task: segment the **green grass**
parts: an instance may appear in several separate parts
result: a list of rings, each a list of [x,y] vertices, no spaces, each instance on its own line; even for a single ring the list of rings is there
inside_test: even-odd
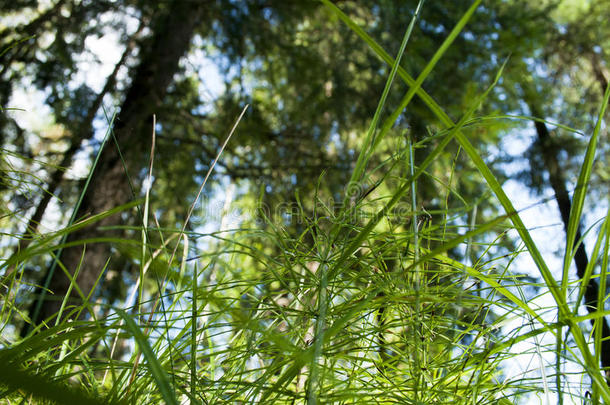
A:
[[[584,285],[593,275],[593,263],[601,262],[601,291],[605,291],[610,235],[608,215],[599,228],[586,279],[572,283],[567,276],[576,230],[581,218],[603,118],[610,93],[606,92],[595,131],[591,136],[574,195],[562,281],[554,278],[537,245],[494,174],[467,137],[468,129],[501,119],[474,115],[502,74],[454,122],[421,86],[481,2],[472,5],[416,80],[398,64],[407,46],[413,23],[407,29],[397,58],[392,58],[352,20],[329,1],[322,2],[392,69],[351,177],[353,185],[364,181],[372,158],[393,135],[393,122],[417,95],[446,128],[417,144],[405,139],[392,141],[400,146],[377,170],[399,187],[381,187],[356,202],[346,197],[337,211],[313,196],[314,216],[301,209],[298,214],[305,225],[298,234],[273,217],[263,217],[263,226],[245,221],[238,229],[208,234],[185,231],[195,200],[181,229],[166,229],[150,223],[153,208],[149,197],[79,222],[73,217],[63,230],[36,238],[28,248],[2,261],[2,347],[0,351],[0,398],[7,403],[196,403],[315,403],[508,404],[559,396],[580,403],[590,391],[593,403],[610,403],[610,391],[599,365],[600,327],[591,334],[581,327],[607,313],[579,315],[573,291],[580,301]],[[113,307],[80,294],[87,303],[78,307],[64,300],[63,314],[84,311],[99,315],[73,322],[52,320],[21,339],[13,330],[28,321],[22,294],[28,290],[23,270],[27,263],[47,258],[66,245],[66,236],[75,230],[138,205],[143,214],[139,231],[142,240],[94,239],[79,243],[104,242],[117,245],[139,263],[138,303],[123,303]],[[416,199],[417,184],[448,145],[457,141],[506,213],[486,223],[464,224],[462,218],[473,208],[466,203],[460,212],[447,210],[430,222]],[[399,107],[378,127],[395,75],[410,86]],[[521,256],[528,256],[536,264],[542,284],[520,275],[513,263]],[[525,343],[534,362],[523,375],[507,373]],[[517,231],[521,248],[494,257],[500,243],[510,229]],[[415,164],[412,151],[428,141],[433,147],[420,166]],[[470,249],[476,242],[477,260],[455,259],[454,249]],[[397,216],[395,208],[406,201],[408,210]],[[70,274],[57,260],[52,265]],[[564,378],[571,368],[577,375]],[[580,378],[580,386],[567,386]],[[447,195],[457,192],[447,185]],[[543,309],[536,302],[550,303]]]

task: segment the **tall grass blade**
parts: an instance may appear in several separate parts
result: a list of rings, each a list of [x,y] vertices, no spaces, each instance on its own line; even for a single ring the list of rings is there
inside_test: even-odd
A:
[[[372,144],[379,120],[384,107],[403,55],[405,51],[408,42],[425,0],[420,0],[413,15],[405,33],[397,55],[393,64],[380,99],[366,135],[364,142],[349,183],[351,185],[357,184],[361,179],[366,167],[367,163],[375,149]],[[322,0],[327,7],[335,7],[327,0]]]
[[[147,362],[149,369],[166,404],[173,405],[178,405],[179,403],[176,398],[168,376],[151,347],[146,337],[132,318],[127,313],[122,310],[117,308],[116,310],[117,314],[125,321],[126,328],[130,331]]]
[[[601,128],[610,97],[610,86],[608,86],[605,92],[603,102],[601,106],[596,124],[586,149],[584,161],[583,161],[572,200],[569,220],[567,230],[566,247],[563,266],[563,272],[562,287],[565,291],[567,287],[569,269],[572,262],[576,239],[576,235],[579,229],[582,212],[594,161]]]

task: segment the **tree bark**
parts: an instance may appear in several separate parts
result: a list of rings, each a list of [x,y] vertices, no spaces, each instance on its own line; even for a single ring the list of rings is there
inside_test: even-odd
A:
[[[567,232],[571,208],[571,201],[558,157],[559,148],[556,142],[550,135],[548,128],[544,122],[535,121],[534,123],[541,147],[543,161],[549,175],[549,181],[554,192],[556,201],[558,205],[565,231]],[[575,243],[582,241],[576,249],[574,259],[578,277],[582,280],[589,262],[579,225],[575,238]],[[606,319],[602,318],[602,329],[601,364],[604,369],[610,370],[610,328]],[[589,313],[595,313],[598,309],[598,296],[599,288],[595,280],[591,279],[585,287],[585,307]],[[527,101],[531,114],[537,118],[541,117],[540,111],[533,102]],[[595,323],[594,319],[590,320],[593,327]]]
[[[127,175],[138,175],[152,130],[150,118],[163,100],[174,76],[178,71],[180,58],[188,51],[191,40],[204,12],[204,2],[173,1],[152,23],[152,36],[146,44],[141,47],[141,58],[123,102],[114,127],[114,134],[125,161],[125,167],[113,142],[109,142],[102,152],[88,188],[77,212],[77,218],[100,213],[129,202],[132,196]],[[30,310],[31,323],[36,324],[58,313],[63,298],[67,293],[70,283],[65,274],[58,268],[54,273],[46,275],[52,295],[42,292],[42,299],[36,299]],[[90,292],[111,254],[111,246],[107,243],[93,243],[86,246],[83,262],[76,282],[85,296]],[[114,236],[121,235],[116,231],[99,232],[97,227],[111,227],[121,224],[121,215],[113,215],[98,222],[93,226],[76,231],[69,236],[68,242],[78,241],[96,236]],[[77,246],[64,249],[59,259],[72,274],[79,266],[84,247]],[[77,305],[81,301],[73,291],[70,302]],[[29,333],[27,325],[22,331],[22,335]]]

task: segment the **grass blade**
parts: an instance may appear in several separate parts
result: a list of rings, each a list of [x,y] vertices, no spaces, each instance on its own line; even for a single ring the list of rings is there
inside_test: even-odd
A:
[[[118,315],[125,321],[126,328],[130,331],[147,362],[149,369],[166,404],[173,405],[178,405],[179,402],[177,401],[168,376],[163,367],[160,363],[152,349],[147,339],[132,317],[122,310],[117,308],[116,310]]]

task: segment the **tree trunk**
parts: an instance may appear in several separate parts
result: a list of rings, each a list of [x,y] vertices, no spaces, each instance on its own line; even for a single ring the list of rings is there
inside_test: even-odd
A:
[[[571,201],[561,167],[559,162],[558,151],[558,146],[556,142],[550,135],[548,128],[544,122],[534,121],[541,148],[543,161],[549,175],[549,181],[554,192],[566,233],[568,226],[571,208]],[[602,318],[602,329],[601,364],[604,369],[610,370],[610,328],[606,319]],[[598,296],[599,288],[597,283],[592,278],[585,287],[585,307],[589,313],[595,313],[598,309]],[[576,249],[574,259],[578,277],[582,280],[589,262],[585,247],[584,241],[581,242]],[[537,118],[541,117],[540,111],[534,103],[527,101],[531,114]],[[582,239],[580,224],[575,237],[575,243]],[[591,318],[591,324],[595,325],[595,320]]]
[[[101,156],[77,213],[77,218],[100,213],[129,202],[132,198],[128,176],[138,176],[152,132],[152,115],[161,104],[179,66],[179,60],[187,51],[196,28],[201,20],[205,4],[201,2],[174,1],[169,3],[166,10],[153,21],[151,39],[141,47],[141,58],[116,120],[114,133],[125,161],[125,167],[113,142],[109,141]],[[69,280],[58,267],[54,274],[46,274],[52,295],[42,293],[42,298],[35,301],[30,311],[32,323],[37,324],[57,313],[70,285]],[[86,246],[83,262],[76,282],[85,296],[90,292],[111,254],[111,246],[107,243],[93,243]],[[117,231],[99,232],[96,227],[111,227],[121,224],[121,215],[113,215],[98,222],[93,226],[76,231],[69,236],[68,242],[81,240],[95,236],[115,236],[120,235]],[[72,274],[79,267],[84,246],[63,249],[60,260]],[[73,291],[70,302],[77,304],[81,301]],[[25,327],[21,334],[27,334],[29,328]]]

